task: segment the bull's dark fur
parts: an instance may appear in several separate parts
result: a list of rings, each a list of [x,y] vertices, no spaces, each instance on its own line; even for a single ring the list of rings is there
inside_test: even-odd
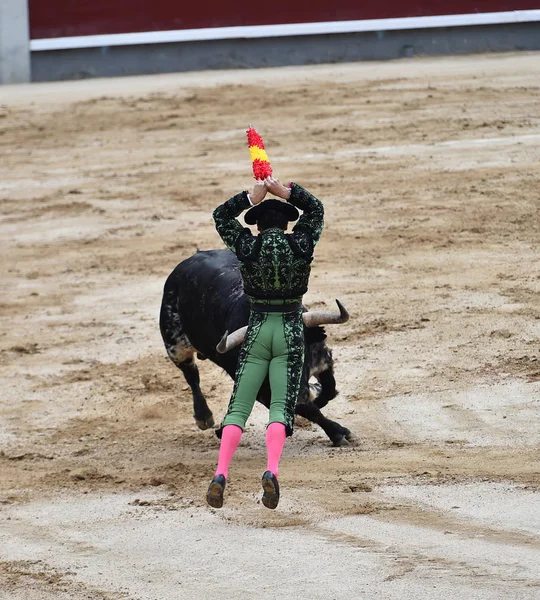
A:
[[[193,392],[194,415],[198,428],[205,429],[214,426],[214,419],[200,388],[199,372],[194,359],[195,352],[199,358],[207,358],[222,368],[234,379],[239,349],[235,349],[225,354],[219,354],[215,349],[225,330],[231,332],[247,324],[249,312],[249,301],[244,292],[237,257],[229,250],[212,250],[197,253],[179,264],[170,275],[165,283],[160,318],[160,329],[169,357],[182,371]],[[332,352],[325,343],[326,335],[322,327],[305,328],[306,354],[302,383],[296,413],[321,426],[334,445],[343,445],[350,436],[349,430],[323,416],[320,410],[337,394],[333,372]],[[267,379],[259,392],[258,400],[268,408],[270,401],[270,391]],[[308,382],[310,376],[314,376],[318,381],[319,394],[311,402]]]

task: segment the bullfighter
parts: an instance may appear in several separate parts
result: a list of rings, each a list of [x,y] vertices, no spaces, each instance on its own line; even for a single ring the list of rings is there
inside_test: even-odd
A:
[[[244,288],[251,301],[250,317],[244,342],[240,352],[233,390],[227,412],[217,433],[221,440],[217,468],[206,495],[208,504],[215,508],[221,508],[230,464],[263,381],[268,375],[271,388],[271,402],[266,433],[267,468],[262,477],[263,506],[275,510],[279,501],[278,467],[285,441],[293,432],[294,410],[298,396],[304,360],[304,338],[301,300],[307,290],[314,250],[323,230],[324,207],[321,202],[295,182],[288,187],[272,176],[257,181],[251,194],[246,191],[241,192],[216,208],[213,215],[217,231],[226,245],[239,259]],[[248,225],[256,225],[259,233],[256,237],[236,219],[246,208],[245,221]],[[289,223],[297,220],[290,234],[285,233]],[[268,191],[279,199],[264,200]]]

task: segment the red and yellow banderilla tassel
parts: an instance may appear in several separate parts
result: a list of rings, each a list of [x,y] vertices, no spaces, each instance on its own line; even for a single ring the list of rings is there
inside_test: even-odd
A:
[[[267,155],[262,137],[257,133],[255,129],[250,126],[246,133],[247,133],[248,144],[252,163],[253,173],[256,180],[263,179],[271,176],[273,172]]]

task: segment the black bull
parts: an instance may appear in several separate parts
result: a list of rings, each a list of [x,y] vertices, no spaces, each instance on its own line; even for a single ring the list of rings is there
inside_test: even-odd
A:
[[[239,351],[238,347],[222,355],[216,351],[216,346],[226,330],[234,331],[248,324],[249,300],[244,292],[237,257],[229,250],[212,250],[198,252],[178,265],[169,276],[165,284],[160,316],[160,329],[168,355],[174,364],[181,369],[192,391],[195,421],[200,429],[206,429],[214,426],[214,419],[200,388],[199,372],[195,362],[195,352],[200,359],[209,359],[223,369],[234,379]],[[332,353],[325,343],[326,336],[323,327],[305,328],[306,349],[303,375],[296,413],[321,427],[335,446],[346,444],[351,436],[350,431],[339,424],[324,417],[321,410],[337,393],[333,371]],[[268,378],[261,387],[257,400],[267,407],[271,404]],[[314,386],[318,393],[314,400],[310,400],[310,387],[308,382],[311,375],[316,378],[319,385]]]

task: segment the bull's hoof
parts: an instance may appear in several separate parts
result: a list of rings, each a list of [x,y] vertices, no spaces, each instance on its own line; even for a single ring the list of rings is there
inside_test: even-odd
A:
[[[352,433],[346,428],[342,427],[340,432],[333,436],[331,441],[335,447],[341,447],[350,445],[350,443],[354,441],[354,437]]]
[[[350,430],[346,429],[345,438],[350,442],[355,442],[356,440],[355,436],[354,435]]]
[[[205,419],[199,419],[195,418],[195,420],[197,427],[201,430],[206,430],[214,427],[215,424],[214,419],[212,415],[211,415]]]

